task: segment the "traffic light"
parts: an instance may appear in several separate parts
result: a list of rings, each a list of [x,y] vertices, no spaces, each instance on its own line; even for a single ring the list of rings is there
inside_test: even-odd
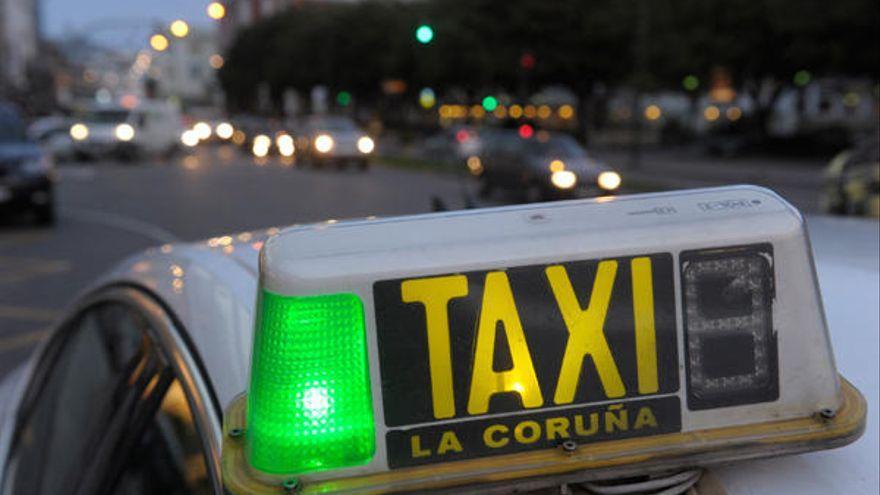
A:
[[[498,106],[498,101],[496,97],[490,95],[483,98],[482,103],[483,108],[488,112],[494,111]]]
[[[433,27],[427,24],[423,24],[418,26],[415,32],[415,36],[418,42],[426,45],[430,43],[434,37],[434,32]]]

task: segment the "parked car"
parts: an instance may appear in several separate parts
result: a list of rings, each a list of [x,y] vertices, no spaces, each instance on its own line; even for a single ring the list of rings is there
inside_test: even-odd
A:
[[[880,218],[880,138],[876,134],[870,138],[863,141],[853,148],[842,152],[832,159],[825,172],[826,181],[821,203],[823,211],[834,214],[864,216]]]
[[[468,158],[468,170],[481,181],[481,195],[487,196],[497,189],[523,195],[527,201],[532,201],[613,194],[621,186],[621,178],[619,174],[592,158],[571,136],[542,131],[532,134],[524,134],[518,131],[499,130],[484,136],[480,156]]]
[[[182,118],[178,107],[168,103],[147,101],[140,103],[131,109],[115,105],[108,106],[104,105],[96,106],[77,116],[70,128],[69,132],[73,142],[74,152],[78,158],[96,159],[109,158],[131,159],[142,156],[171,154],[178,149],[182,132]]]
[[[15,213],[32,212],[38,224],[49,225],[55,222],[54,197],[54,165],[52,159],[31,139],[27,135],[24,123],[19,113],[11,105],[0,102],[0,209]]]

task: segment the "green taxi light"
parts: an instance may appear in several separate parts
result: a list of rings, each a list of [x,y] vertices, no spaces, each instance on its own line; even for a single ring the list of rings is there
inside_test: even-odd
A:
[[[363,304],[355,294],[340,294],[303,297],[283,296],[263,291],[255,335],[250,389],[248,395],[246,453],[250,465],[260,471],[276,474],[294,474],[334,469],[365,464],[371,460],[375,451],[374,422],[366,342]]]

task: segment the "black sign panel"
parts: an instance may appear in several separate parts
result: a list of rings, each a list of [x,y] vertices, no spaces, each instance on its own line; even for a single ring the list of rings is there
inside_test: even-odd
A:
[[[672,256],[663,254],[518,267],[494,270],[383,281],[374,284],[374,303],[376,312],[385,423],[390,428],[504,413],[522,413],[518,418],[536,417],[540,409],[672,393],[679,389]]]
[[[559,447],[566,441],[573,441],[577,445],[596,442],[654,435],[681,431],[680,401],[676,396],[639,400],[601,406],[579,406],[562,410],[546,411],[533,414],[488,418],[416,428],[390,431],[386,436],[390,468],[406,467],[441,462],[447,462],[527,451]]]

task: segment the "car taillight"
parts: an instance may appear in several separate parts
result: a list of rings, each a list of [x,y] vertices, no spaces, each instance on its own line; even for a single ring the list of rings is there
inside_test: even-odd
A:
[[[773,328],[772,308],[774,296],[773,253],[771,244],[683,252],[681,256],[681,264],[688,381],[688,407],[693,410],[748,404],[778,399],[777,339]]]

